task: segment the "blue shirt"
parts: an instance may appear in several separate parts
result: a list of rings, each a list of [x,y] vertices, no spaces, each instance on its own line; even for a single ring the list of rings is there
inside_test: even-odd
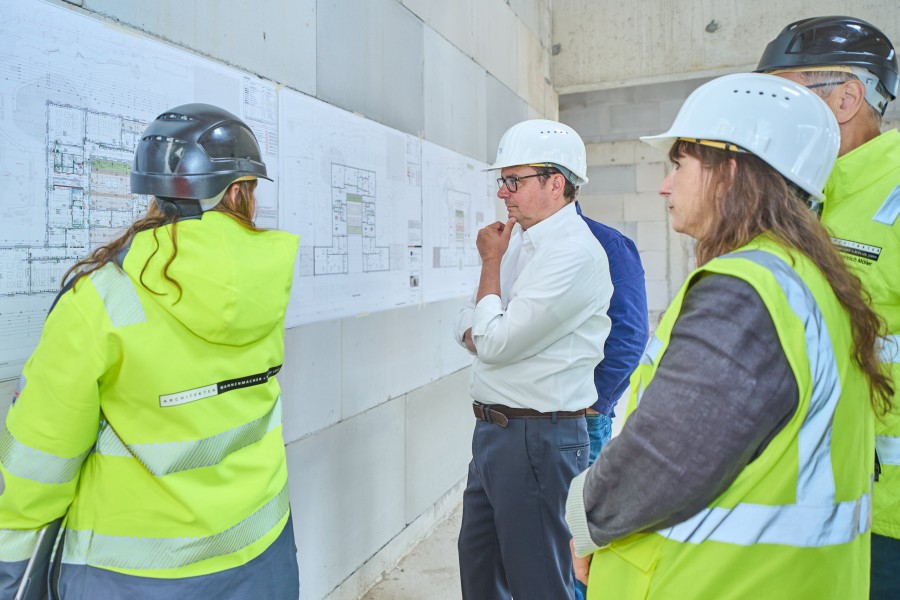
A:
[[[639,253],[633,241],[618,231],[584,216],[580,206],[576,203],[577,210],[607,254],[611,279],[614,287],[607,314],[611,321],[611,329],[604,347],[604,358],[594,369],[594,380],[599,399],[591,408],[609,417],[614,416],[615,403],[628,386],[629,378],[638,364],[648,339],[649,332],[645,277]]]

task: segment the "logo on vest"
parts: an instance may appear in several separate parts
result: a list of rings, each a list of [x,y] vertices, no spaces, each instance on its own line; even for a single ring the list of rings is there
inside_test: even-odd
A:
[[[846,260],[868,266],[879,259],[882,248],[862,243],[833,237],[832,241],[839,252],[841,252]]]

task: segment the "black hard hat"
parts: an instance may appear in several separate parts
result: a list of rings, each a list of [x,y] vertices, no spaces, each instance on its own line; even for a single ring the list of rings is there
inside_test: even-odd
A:
[[[247,176],[269,179],[256,138],[248,126],[233,114],[213,105],[196,103],[179,106],[161,114],[147,128],[137,146],[130,180],[132,193],[149,195],[172,200],[203,200],[215,197],[237,178]]]
[[[776,38],[767,45],[757,67],[756,72],[766,72],[782,69],[841,65],[866,69],[877,77],[891,99],[896,98],[898,90],[898,61],[893,45],[883,32],[869,23],[860,19],[844,16],[829,16],[804,19],[790,24],[782,30]]]

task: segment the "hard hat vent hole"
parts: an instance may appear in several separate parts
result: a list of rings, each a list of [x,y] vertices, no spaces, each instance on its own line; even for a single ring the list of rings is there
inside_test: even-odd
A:
[[[765,95],[764,94],[764,93],[765,92],[761,91],[757,93],[761,96]]]
[[[159,119],[166,120],[177,120],[186,121],[193,120],[190,116],[182,114],[176,113],[165,113],[167,114],[160,115]]]

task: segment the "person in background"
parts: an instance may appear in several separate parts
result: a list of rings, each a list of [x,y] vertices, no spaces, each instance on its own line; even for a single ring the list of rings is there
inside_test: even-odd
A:
[[[601,358],[611,323],[606,313],[612,291],[606,255],[576,211],[574,200],[577,187],[587,182],[584,142],[572,128],[553,121],[531,120],[512,126],[501,138],[495,163],[488,168],[500,171],[498,197],[505,202],[510,218],[487,226],[478,233],[477,245],[482,261],[480,281],[472,302],[459,313],[454,338],[475,357],[471,372],[471,391],[476,422],[458,546],[463,597],[470,600],[527,598],[563,600],[574,597],[575,587],[563,509],[570,479],[587,466],[589,443],[584,415],[597,397],[591,374]]]
[[[147,213],[120,236],[71,268],[47,318],[37,347],[27,362],[0,441],[0,472],[6,487],[0,499],[0,597],[15,595],[39,531],[63,516],[51,593],[63,600],[197,598],[296,600],[299,594],[298,566],[290,513],[279,387],[275,377],[283,361],[284,321],[299,238],[286,232],[261,230],[254,225],[256,180],[268,177],[253,133],[238,117],[213,105],[189,104],[168,110],[151,123],[137,145],[131,179],[131,193],[154,196]]]
[[[639,362],[649,336],[648,310],[644,270],[639,253],[633,241],[617,230],[582,215],[581,206],[576,201],[576,209],[607,254],[613,291],[608,310],[611,328],[604,346],[604,357],[594,370],[594,381],[598,396],[597,402],[587,410],[586,419],[591,444],[590,449],[589,464],[593,464],[597,456],[611,436],[616,403],[628,387],[629,379]]]
[[[898,92],[898,61],[894,46],[882,31],[866,21],[844,15],[805,19],[789,24],[765,49],[756,70],[778,75],[814,90],[829,106],[840,124],[841,142],[839,156],[826,186],[820,219],[851,270],[859,277],[871,300],[870,305],[887,321],[888,333],[881,348],[881,360],[890,368],[895,391],[900,387],[900,206],[900,135],[895,129],[881,134],[882,115]],[[873,491],[871,599],[900,599],[900,422],[900,413],[893,411],[876,422],[876,477]]]
[[[584,216],[576,200],[576,209],[607,254],[613,291],[608,310],[611,326],[604,348],[604,357],[594,370],[594,381],[598,396],[597,401],[586,412],[586,421],[590,444],[589,465],[593,464],[603,447],[611,438],[615,406],[627,387],[631,375],[639,363],[649,335],[648,310],[644,272],[639,253],[633,241],[615,229]],[[583,583],[576,580],[576,600],[585,599],[586,588]]]
[[[669,598],[860,598],[869,586],[869,524],[875,415],[891,407],[892,384],[878,360],[877,341],[884,325],[864,300],[859,280],[849,272],[805,200],[818,200],[839,149],[839,127],[827,105],[810,90],[789,81],[760,73],[720,77],[698,88],[685,102],[668,132],[641,139],[668,152],[674,167],[659,188],[671,214],[673,230],[695,237],[698,266],[670,304],[633,377],[627,420],[620,435],[609,443],[593,466],[572,481],[565,515],[572,532],[576,571],[588,584],[588,599]]]

